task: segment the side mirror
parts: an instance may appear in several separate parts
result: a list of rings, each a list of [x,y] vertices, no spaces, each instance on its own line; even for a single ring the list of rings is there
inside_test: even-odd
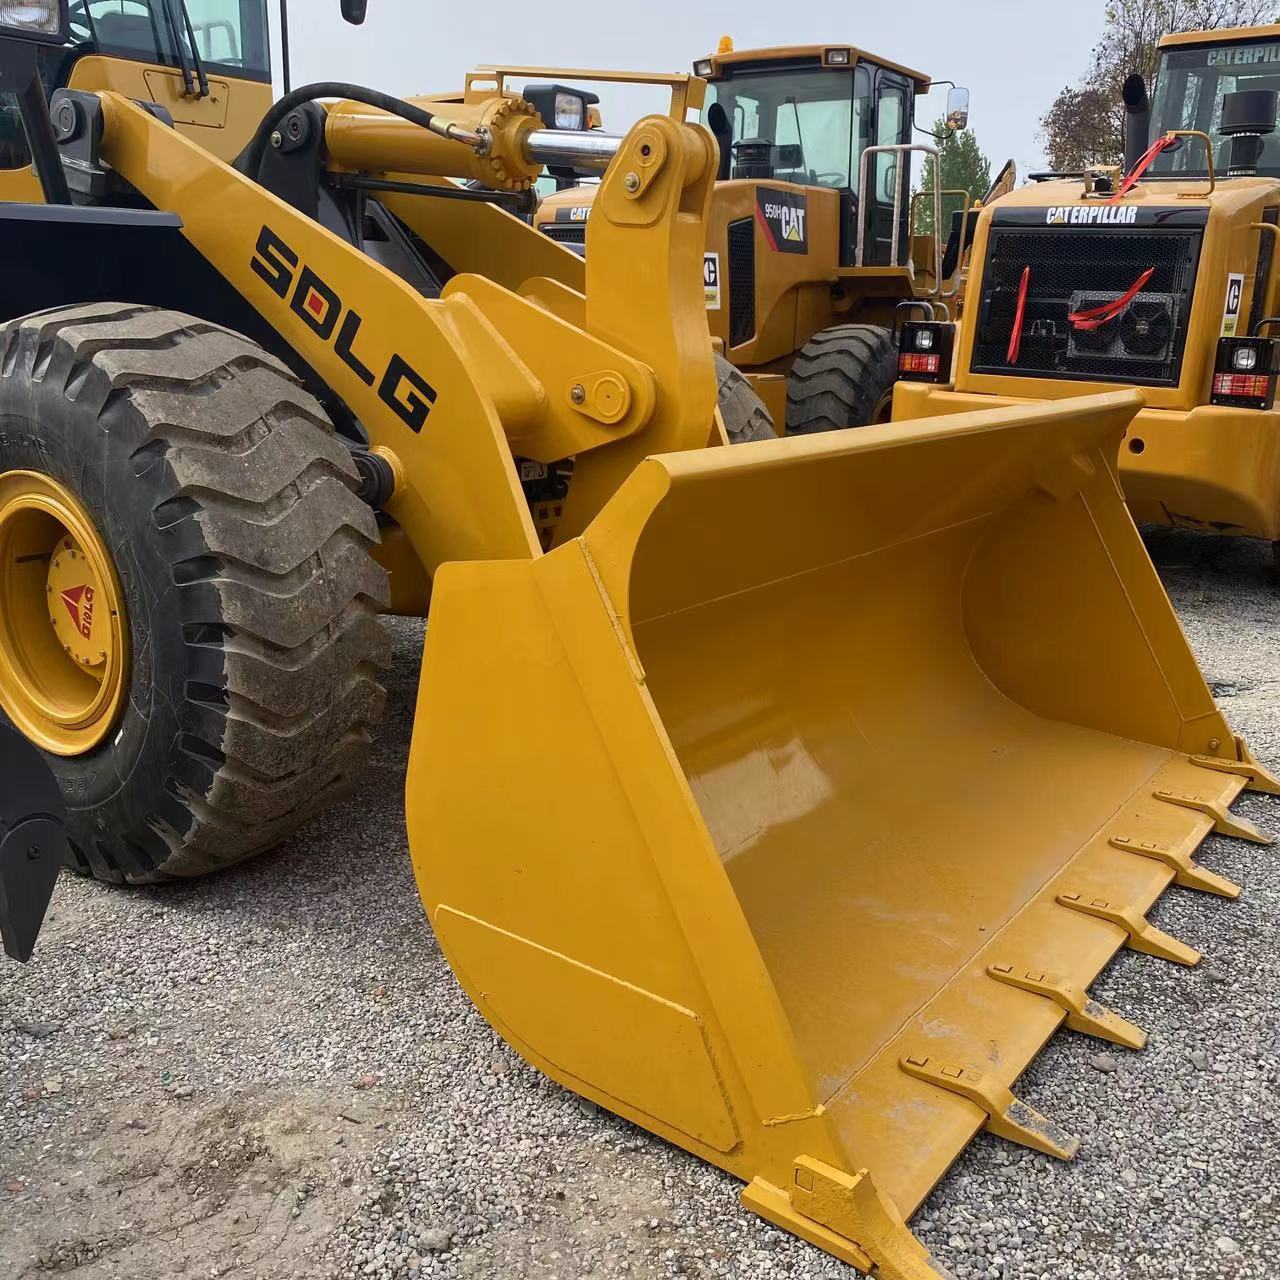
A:
[[[355,25],[361,25],[365,21],[367,9],[367,0],[341,0],[341,8],[342,16],[346,22]]]
[[[952,87],[948,93],[946,111],[946,123],[949,128],[956,131],[964,130],[967,126],[969,111],[969,92],[966,88],[958,87]]]
[[[9,0],[0,0],[0,39],[11,39],[56,45],[65,44],[69,37],[69,17],[67,0],[21,0],[20,4]]]

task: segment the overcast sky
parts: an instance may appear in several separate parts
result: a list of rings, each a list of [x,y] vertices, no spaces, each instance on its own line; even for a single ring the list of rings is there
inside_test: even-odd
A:
[[[433,0],[370,0],[367,23],[357,29],[341,22],[338,0],[290,0],[293,84],[336,77],[402,94],[460,88],[463,73],[484,62],[688,72],[694,59],[715,50],[721,34],[729,34],[739,49],[789,43],[846,42],[939,79],[951,79],[972,90],[970,123],[995,172],[1007,157],[1017,159],[1020,176],[1043,163],[1036,123],[1060,88],[1082,76],[1102,27],[1103,0],[1051,5],[1003,0],[882,0],[863,2],[744,0],[722,5],[688,0],[631,0],[623,6],[608,0],[587,0],[576,6],[495,0],[459,4]],[[651,91],[600,87],[605,127],[619,132],[660,103]],[[921,104],[916,117],[923,124],[941,113],[946,91],[941,88]],[[274,12],[280,0],[266,0]]]

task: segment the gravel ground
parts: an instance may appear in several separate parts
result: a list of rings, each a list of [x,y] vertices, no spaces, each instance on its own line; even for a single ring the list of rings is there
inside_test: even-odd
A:
[[[422,915],[406,856],[400,791],[422,628],[399,622],[389,724],[362,796],[274,854],[207,881],[156,890],[116,891],[64,876],[33,965],[0,967],[0,1280],[74,1270],[80,1277],[474,1277],[591,1280],[607,1276],[848,1277],[852,1272],[740,1210],[733,1180],[570,1095],[518,1062],[456,988]],[[918,1213],[913,1226],[958,1278],[1264,1280],[1280,1252],[1280,949],[1280,861],[1276,852],[1216,838],[1204,847],[1202,861],[1245,885],[1237,904],[1180,889],[1166,893],[1151,918],[1207,955],[1192,972],[1125,951],[1094,986],[1098,996],[1152,1032],[1145,1054],[1101,1053],[1099,1042],[1062,1031],[1024,1077],[1019,1093],[1085,1139],[1079,1158],[1067,1166],[981,1134]],[[1202,662],[1234,723],[1264,759],[1280,764],[1280,599],[1264,548],[1161,533],[1150,544]],[[1237,810],[1272,828],[1280,825],[1275,803],[1247,796]]]

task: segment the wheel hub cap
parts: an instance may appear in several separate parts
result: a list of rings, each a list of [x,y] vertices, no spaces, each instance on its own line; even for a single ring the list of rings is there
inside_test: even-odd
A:
[[[39,472],[15,471],[0,474],[0,705],[27,738],[51,753],[72,757],[93,749],[115,725],[124,700],[128,669],[127,632],[123,601],[111,555],[83,505],[66,487]]]

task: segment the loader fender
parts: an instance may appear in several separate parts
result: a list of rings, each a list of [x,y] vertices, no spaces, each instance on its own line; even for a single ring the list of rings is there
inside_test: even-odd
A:
[[[52,773],[39,751],[0,719],[0,942],[8,956],[24,963],[30,959],[65,856],[65,806]]]
[[[198,314],[199,318],[242,334],[286,364],[326,409],[341,434],[362,440],[342,405],[323,379],[184,237],[182,217],[168,210],[0,203],[0,241],[5,247],[4,269],[0,273],[0,323],[54,307],[123,302]]]
[[[1244,786],[1266,781],[1217,711],[1121,498],[1113,458],[1141,395],[1124,391],[1070,401],[656,457],[643,461],[583,535],[532,561],[445,565],[436,579],[406,794],[410,847],[420,890],[446,956],[479,1009],[522,1055],[563,1084],[740,1176],[751,1208],[852,1263],[896,1278],[940,1275],[903,1223],[979,1128],[1066,1159],[1078,1143],[1010,1090],[1061,1022],[1124,1042],[1139,1033],[1086,996],[1088,986],[1123,944],[1186,963],[1196,955],[1148,925],[1146,913]]]

